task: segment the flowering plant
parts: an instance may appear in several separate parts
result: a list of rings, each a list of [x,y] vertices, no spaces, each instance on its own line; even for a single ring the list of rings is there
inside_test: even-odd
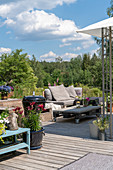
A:
[[[87,97],[85,98],[83,98],[83,105],[88,106],[89,100],[89,98]]]
[[[17,108],[12,109],[18,116],[18,120],[17,121],[19,126],[21,127],[22,126],[21,123],[22,118],[23,114],[22,116],[23,113],[23,110],[20,110],[23,108],[19,107],[15,107]]]
[[[9,93],[11,92],[11,87],[10,86],[2,85],[4,86],[0,86],[0,92],[4,92]]]
[[[31,105],[27,107],[27,115],[22,118],[22,122],[24,125],[24,127],[29,128],[30,128],[31,131],[37,131],[41,129],[42,128],[41,124],[40,115],[43,110],[45,110],[43,104],[37,105],[36,106],[35,103],[36,102],[33,102],[29,104]],[[34,104],[35,105],[35,106],[34,108]]]
[[[5,132],[6,124],[9,123],[8,118],[9,115],[7,110],[3,112],[0,114],[0,135],[4,134],[2,133]],[[4,141],[1,136],[0,139],[4,144]]]
[[[102,116],[100,117],[98,117],[96,121],[95,119],[93,122],[94,125],[98,126],[99,130],[104,132],[106,128],[107,130],[109,127],[109,116],[104,117]]]

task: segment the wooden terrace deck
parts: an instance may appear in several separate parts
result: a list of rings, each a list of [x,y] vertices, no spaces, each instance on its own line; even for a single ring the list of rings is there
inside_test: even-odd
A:
[[[46,134],[43,141],[43,147],[39,150],[31,150],[31,154],[30,155],[26,154],[25,150],[19,150],[19,151],[14,154],[16,155],[11,154],[3,155],[0,159],[0,170],[48,170],[53,170],[58,169],[76,160],[77,160],[91,152],[103,154],[108,155],[112,155],[113,157],[113,142],[109,141],[103,141],[87,139],[80,138],[76,137],[66,136],[59,135],[46,133]]]

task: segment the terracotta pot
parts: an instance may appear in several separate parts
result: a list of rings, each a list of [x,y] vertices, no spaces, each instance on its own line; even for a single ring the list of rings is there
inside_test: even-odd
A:
[[[110,103],[108,103],[108,107],[107,111],[110,112]],[[113,111],[113,102],[112,104],[112,113]]]

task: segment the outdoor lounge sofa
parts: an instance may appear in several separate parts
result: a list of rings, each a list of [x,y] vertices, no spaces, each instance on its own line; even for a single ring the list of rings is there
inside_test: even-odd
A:
[[[73,106],[75,104],[75,100],[79,98],[80,97],[82,97],[82,88],[74,88],[74,86],[64,87],[63,83],[62,85],[56,86],[49,86],[49,89],[45,89],[44,94],[45,99],[46,97],[46,102],[49,103],[51,103],[61,105],[64,107],[67,106]]]
[[[62,85],[56,86],[49,86],[49,87],[47,90],[46,88],[44,92],[44,96],[46,99],[46,103],[51,103],[55,104],[60,105],[63,107],[71,106],[75,105],[76,101],[80,99],[78,98],[82,98],[82,88],[80,87],[74,87],[73,85],[68,87],[64,87],[63,83]],[[89,104],[91,104],[95,106],[100,105],[102,101],[102,97],[90,97],[89,100]]]

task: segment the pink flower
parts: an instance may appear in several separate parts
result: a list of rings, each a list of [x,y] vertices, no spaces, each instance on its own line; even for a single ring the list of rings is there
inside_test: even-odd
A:
[[[36,102],[32,102],[31,104],[30,102],[30,105],[34,105],[35,103]]]
[[[50,82],[49,84],[48,82],[48,86],[51,86]]]
[[[16,111],[16,107],[15,109],[11,109],[14,111]]]
[[[56,83],[54,83],[54,86],[56,86]]]
[[[89,101],[89,98],[87,96],[86,100]]]
[[[27,108],[28,110],[32,110],[32,109],[29,105]]]
[[[19,114],[22,114],[23,112],[24,111],[19,111]]]
[[[43,104],[39,104],[41,105],[38,105],[38,107],[43,109],[44,105],[43,107]]]
[[[18,107],[15,109],[19,111],[21,108],[22,107]]]
[[[57,83],[58,83],[59,79],[58,77],[57,79]]]

